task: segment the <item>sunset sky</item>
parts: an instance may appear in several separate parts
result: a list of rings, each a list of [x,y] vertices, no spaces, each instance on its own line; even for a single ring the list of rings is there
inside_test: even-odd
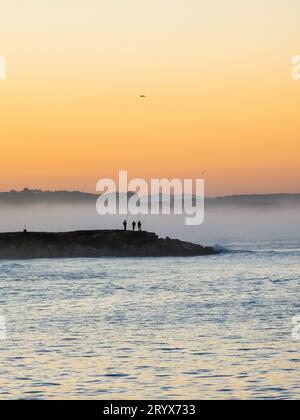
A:
[[[300,0],[23,0],[2,0],[0,17],[0,54],[7,59],[7,80],[0,82],[0,133],[1,147],[0,190],[29,188],[81,190],[95,192],[97,179],[104,177],[115,177],[119,170],[128,170],[130,177],[169,177],[192,178],[205,176],[207,195],[250,193],[300,192],[300,82],[291,78],[291,58],[300,52]]]

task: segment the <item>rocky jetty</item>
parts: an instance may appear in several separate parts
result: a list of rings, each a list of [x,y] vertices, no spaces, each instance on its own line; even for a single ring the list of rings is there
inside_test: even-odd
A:
[[[81,231],[54,233],[44,232],[0,233],[0,259],[25,259],[48,258],[89,258],[112,257],[182,257],[212,255],[218,253],[213,247],[205,247],[195,244],[167,238],[159,238],[155,233],[112,230],[100,230],[98,231]]]

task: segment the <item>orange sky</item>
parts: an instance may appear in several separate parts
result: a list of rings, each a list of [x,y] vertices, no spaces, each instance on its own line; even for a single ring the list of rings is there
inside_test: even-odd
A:
[[[0,19],[0,54],[7,58],[7,81],[0,81],[0,131],[1,147],[0,190],[28,187],[51,189],[79,189],[94,192],[97,180],[102,177],[115,177],[119,170],[128,170],[130,177],[201,177],[205,173],[207,195],[218,195],[240,193],[299,192],[300,160],[300,83],[291,79],[291,57],[300,53],[300,34],[299,29],[300,3],[296,0],[263,0],[241,1],[233,0],[122,0],[28,0],[24,2],[9,0],[2,5]],[[147,95],[146,99],[138,98],[143,93]]]

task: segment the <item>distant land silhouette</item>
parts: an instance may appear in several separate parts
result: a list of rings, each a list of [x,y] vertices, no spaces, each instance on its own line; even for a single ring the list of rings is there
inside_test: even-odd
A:
[[[96,200],[99,195],[77,191],[46,191],[35,189],[25,189],[21,191],[12,190],[7,192],[0,192],[0,205],[22,205],[45,204],[95,204]],[[206,198],[206,206],[230,206],[237,207],[241,206],[252,207],[289,206],[300,205],[300,193],[296,194],[289,194],[283,193],[281,194],[262,194],[236,195],[211,198]],[[176,196],[172,196],[172,201],[176,200]],[[128,198],[134,194],[132,193],[128,193]],[[163,196],[160,197],[160,202],[163,201]]]

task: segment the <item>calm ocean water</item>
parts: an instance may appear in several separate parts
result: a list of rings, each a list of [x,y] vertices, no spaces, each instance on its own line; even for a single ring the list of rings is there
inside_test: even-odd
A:
[[[292,317],[300,314],[300,241],[282,241],[276,242],[245,242],[227,243],[221,255],[201,258],[131,259],[0,261],[0,293],[1,310],[6,319],[6,341],[0,341],[0,398],[80,398],[116,399],[161,398],[300,398],[300,342],[291,339]]]

